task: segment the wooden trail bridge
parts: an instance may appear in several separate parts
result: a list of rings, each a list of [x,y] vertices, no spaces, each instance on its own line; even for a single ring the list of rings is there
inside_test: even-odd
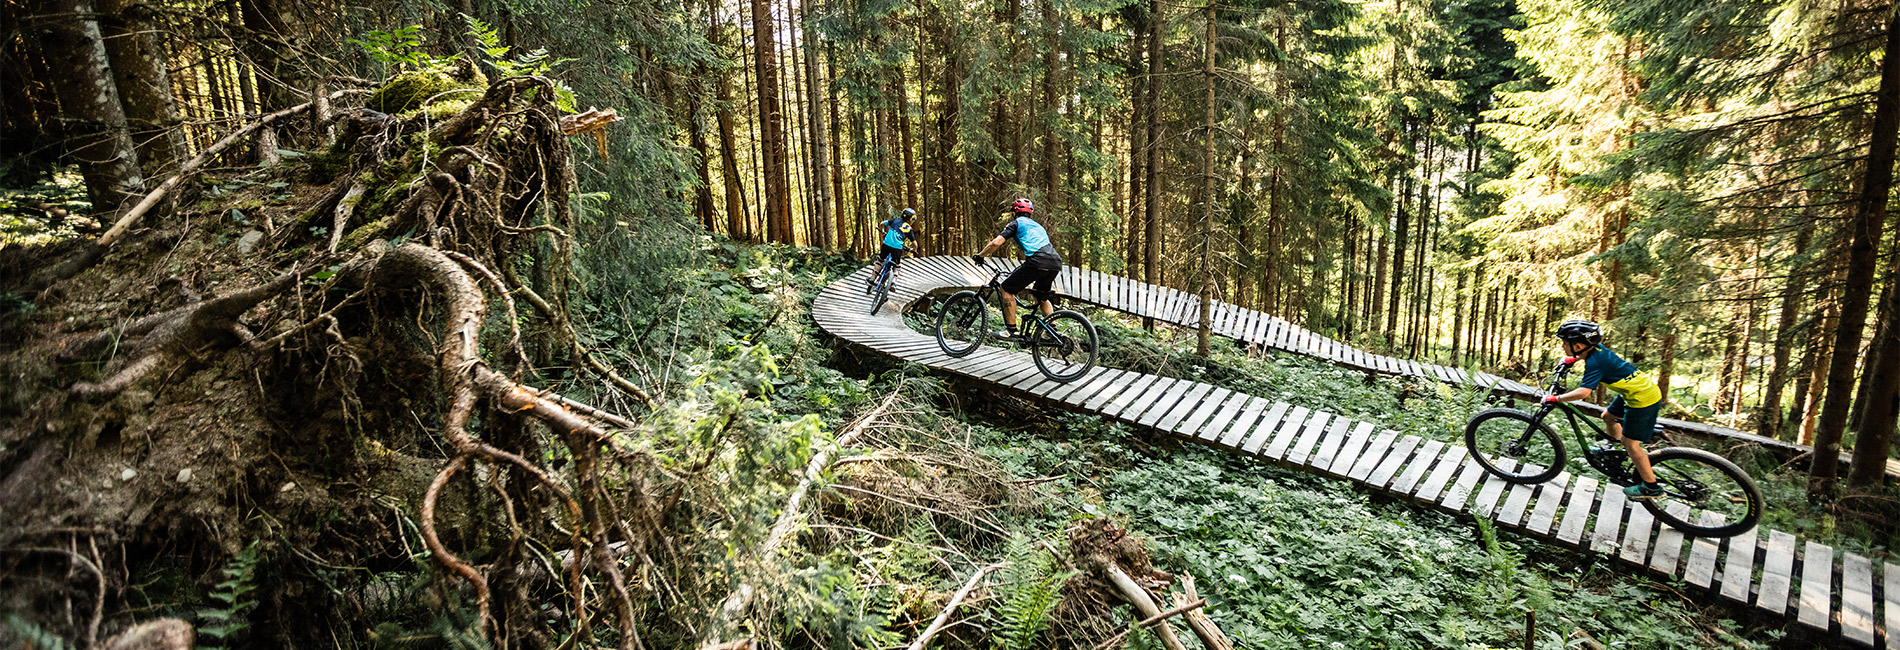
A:
[[[813,317],[821,328],[847,341],[893,357],[984,382],[1064,407],[1170,433],[1183,439],[1305,471],[1357,482],[1370,490],[1412,500],[1446,512],[1493,519],[1498,526],[1550,543],[1605,554],[1627,569],[1678,578],[1717,597],[1833,635],[1856,646],[1899,649],[1900,616],[1900,565],[1844,552],[1780,531],[1757,528],[1728,539],[1694,538],[1658,523],[1644,507],[1626,501],[1619,486],[1565,473],[1542,485],[1512,485],[1488,475],[1460,446],[1384,430],[1375,424],[1198,382],[1101,367],[1066,385],[1046,380],[1026,353],[988,345],[960,359],[944,355],[933,337],[913,332],[900,317],[906,306],[928,294],[983,285],[992,275],[959,256],[906,259],[892,284],[889,303],[875,316],[864,290],[871,269],[863,269],[827,286],[813,301]],[[1429,378],[1460,385],[1479,385],[1528,399],[1539,394],[1538,388],[1491,375],[1366,353],[1261,312],[1215,301],[1212,305],[1214,334],[1367,371]],[[1069,268],[1057,279],[1056,292],[1064,298],[1183,326],[1199,325],[1199,306],[1192,294],[1092,271]],[[1701,424],[1667,421],[1669,428],[1785,446],[1790,444]]]

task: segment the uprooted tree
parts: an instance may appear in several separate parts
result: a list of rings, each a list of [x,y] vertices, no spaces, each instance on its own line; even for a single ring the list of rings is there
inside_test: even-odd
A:
[[[363,556],[365,567],[413,561],[440,577],[428,591],[443,612],[472,603],[460,626],[498,647],[549,647],[588,638],[641,648],[632,583],[663,579],[649,570],[668,549],[655,536],[670,505],[642,480],[654,474],[650,456],[619,445],[613,432],[634,426],[628,418],[528,385],[534,368],[562,364],[590,369],[639,404],[651,398],[582,347],[570,318],[575,181],[568,135],[605,127],[612,111],[563,116],[555,107],[556,85],[542,77],[512,77],[472,91],[478,98],[450,116],[394,115],[366,109],[285,112],[335,136],[332,149],[284,172],[309,197],[278,213],[254,209],[252,228],[222,249],[192,233],[188,214],[137,230],[134,215],[102,240],[43,251],[12,251],[11,268],[63,268],[55,275],[10,274],[8,282],[42,282],[38,317],[12,320],[7,335],[28,343],[0,360],[11,376],[0,439],[0,555],[8,570],[5,610],[76,622],[60,633],[94,644],[108,595],[136,577],[110,571],[137,550],[189,544],[185,557],[226,558],[248,539],[271,539],[323,567],[336,557]],[[271,594],[286,638],[320,639],[322,622],[290,616],[292,588]],[[310,589],[363,579],[341,575],[281,578]],[[438,450],[441,462],[396,452],[418,446]],[[97,577],[89,583],[65,577],[83,565]],[[189,185],[189,167],[162,188]]]

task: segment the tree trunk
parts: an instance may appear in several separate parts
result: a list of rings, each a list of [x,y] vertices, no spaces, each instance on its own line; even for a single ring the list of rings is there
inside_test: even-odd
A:
[[[1160,200],[1163,188],[1160,183],[1161,145],[1164,135],[1159,119],[1161,107],[1159,77],[1165,73],[1166,65],[1162,48],[1162,33],[1165,22],[1165,6],[1161,0],[1151,0],[1148,37],[1149,57],[1147,120],[1148,137],[1146,197],[1144,243],[1144,267],[1145,281],[1153,286],[1162,283],[1159,271],[1160,245]],[[1153,331],[1153,318],[1143,318],[1144,328]]]
[[[771,241],[789,244],[793,243],[792,213],[790,208],[781,96],[777,63],[775,33],[769,0],[751,0],[756,75],[758,84],[758,106],[764,182],[763,193],[768,235]]]
[[[1206,5],[1204,55],[1205,115],[1204,127],[1205,131],[1201,196],[1203,211],[1200,236],[1201,242],[1200,276],[1198,285],[1199,321],[1196,350],[1198,355],[1206,357],[1210,354],[1211,318],[1211,304],[1213,280],[1213,227],[1215,199],[1215,124],[1217,116],[1215,90],[1215,5],[1211,1]]]
[[[747,227],[748,208],[745,197],[743,178],[740,174],[738,162],[730,76],[724,69],[714,72],[718,77],[715,83],[717,121],[726,216],[727,234],[732,239],[744,241],[755,241]],[[720,21],[716,6],[711,13],[711,23],[709,39],[715,50],[724,50],[727,45],[726,32]]]
[[[1735,393],[1734,382],[1738,374],[1736,370],[1737,362],[1736,356],[1739,345],[1739,337],[1741,329],[1731,312],[1730,318],[1724,328],[1724,347],[1722,355],[1722,364],[1718,374],[1719,379],[1716,394],[1710,406],[1715,413],[1730,411],[1732,397]]]
[[[41,47],[46,56],[58,96],[70,158],[78,163],[95,214],[114,215],[140,197],[145,186],[103,39],[92,0],[52,0],[46,7],[48,16],[43,28]]]
[[[177,110],[172,95],[167,62],[155,36],[152,9],[144,3],[127,0],[101,0],[99,7],[104,40],[130,133],[140,157],[142,175],[147,177],[163,175],[175,164],[183,147]]]
[[[819,67],[820,52],[816,48],[816,33],[809,27],[805,27],[805,74],[807,82],[807,111],[810,124],[811,141],[808,153],[811,174],[810,191],[818,224],[817,245],[828,250],[836,246],[834,227],[837,221],[830,186],[831,167],[829,161],[831,144],[829,138],[826,112],[823,105],[825,95],[819,91],[826,84]],[[806,19],[810,21],[810,4],[800,3]]]
[[[909,86],[903,63],[899,62],[896,68],[897,119],[901,141],[898,145],[902,153],[905,194],[905,207],[920,207],[916,181],[917,173],[913,156],[913,142],[909,98]]]
[[[1676,357],[1676,349],[1679,336],[1673,328],[1662,340],[1661,359],[1658,372],[1658,386],[1664,405],[1669,402],[1669,387],[1674,373]]]
[[[1869,303],[1868,291],[1853,289],[1873,286],[1877,252],[1887,214],[1897,139],[1900,135],[1900,13],[1889,13],[1880,84],[1875,104],[1865,173],[1852,224],[1852,238],[1846,262],[1846,290],[1841,301],[1840,319],[1833,348],[1837,351],[1829,367],[1828,389],[1815,434],[1815,454],[1811,464],[1808,493],[1810,500],[1833,496],[1841,446],[1853,389],[1853,377]]]
[[[1801,268],[1791,268],[1782,297],[1773,346],[1773,366],[1766,383],[1764,399],[1760,409],[1759,435],[1779,439],[1786,419],[1782,407],[1784,386],[1790,375],[1788,366],[1792,355],[1795,322],[1802,308],[1802,297],[1805,290],[1804,274]],[[1795,256],[1803,255],[1811,241],[1812,228],[1804,227],[1798,228],[1793,250]]]
[[[307,89],[305,82],[308,76],[299,71],[296,58],[303,31],[293,11],[295,4],[284,0],[239,0],[238,5],[247,36],[244,42],[245,55],[258,70],[262,84],[259,110],[266,114],[304,103],[296,89]]]
[[[1882,485],[1900,411],[1900,268],[1888,265],[1888,280],[1879,314],[1878,335],[1868,356],[1869,361],[1862,380],[1864,397],[1859,407],[1862,418],[1857,434],[1847,485],[1851,489],[1877,488]]]

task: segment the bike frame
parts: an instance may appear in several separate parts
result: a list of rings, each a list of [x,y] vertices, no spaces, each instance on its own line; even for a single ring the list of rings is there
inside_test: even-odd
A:
[[[1021,325],[1025,327],[1032,322],[1048,335],[1052,345],[1059,345],[1060,336],[1044,319],[1039,309],[1041,299],[1026,308],[1018,301],[1019,313],[1024,312]],[[1007,269],[992,268],[987,262],[983,266],[993,273],[991,279],[977,291],[979,300],[987,306],[994,294],[997,298],[1000,307],[1002,298],[1000,286],[1001,279],[1011,271]]]
[[[1544,404],[1532,414],[1533,421],[1543,424],[1550,413],[1560,409],[1570,424],[1579,449],[1585,450],[1584,459],[1595,469],[1614,480],[1629,483],[1635,480],[1635,469],[1627,465],[1613,466],[1599,460],[1605,456],[1627,460],[1629,451],[1619,448],[1614,455],[1590,453],[1591,447],[1584,433],[1585,426],[1600,437],[1607,437],[1606,430],[1594,423],[1589,416],[1573,405],[1561,402]],[[1551,378],[1546,394],[1559,394],[1563,387],[1563,382],[1571,368],[1571,364],[1560,364]],[[1522,444],[1532,434],[1528,429],[1518,443]]]

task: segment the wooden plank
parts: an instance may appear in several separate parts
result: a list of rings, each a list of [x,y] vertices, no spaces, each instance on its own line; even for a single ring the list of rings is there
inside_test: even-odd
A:
[[[1375,427],[1369,422],[1358,422],[1349,435],[1345,434],[1344,427],[1353,426],[1353,420],[1342,417],[1335,420],[1335,427],[1339,435],[1345,436],[1346,444],[1339,449],[1330,465],[1326,468],[1327,472],[1337,476],[1347,476],[1353,467],[1361,462],[1362,458],[1369,454],[1368,444]],[[1370,462],[1375,464],[1379,458],[1375,457]]]
[[[1497,504],[1507,488],[1513,484],[1487,472],[1483,477],[1476,498],[1472,501],[1470,513],[1474,516],[1490,518],[1496,508]],[[1503,459],[1508,471],[1514,471],[1518,464],[1515,460]]]
[[[1515,527],[1522,521],[1532,497],[1536,490],[1536,486],[1531,484],[1515,484],[1510,487],[1502,505],[1493,517],[1502,525]],[[1526,466],[1526,472],[1541,472],[1546,468],[1535,464],[1530,464]]]
[[[1615,553],[1620,539],[1620,534],[1625,512],[1629,509],[1624,493],[1620,487],[1613,485],[1607,485],[1599,502],[1596,523],[1589,544],[1591,550],[1603,553]]]
[[[1176,409],[1175,412],[1160,420],[1157,426],[1160,430],[1183,434],[1189,434],[1205,423],[1206,419],[1221,408],[1231,395],[1245,395],[1235,393],[1225,388],[1216,387],[1206,395],[1198,406],[1184,405]]]
[[[1647,508],[1638,506],[1631,508],[1623,539],[1621,543],[1619,557],[1623,560],[1637,566],[1642,566],[1647,556],[1649,544],[1656,525],[1655,517]]]
[[[1173,382],[1166,376],[1157,376],[1157,374],[1140,374],[1140,378],[1125,390],[1095,411],[1111,418],[1117,418],[1121,412],[1126,411],[1137,401],[1153,401],[1149,391],[1162,382]],[[1088,408],[1090,403],[1083,403],[1083,410]]]
[[[1537,486],[1534,506],[1525,527],[1528,532],[1538,535],[1547,535],[1556,522],[1556,517],[1572,477],[1566,472],[1561,472],[1553,480]]]
[[[1282,459],[1300,432],[1309,413],[1307,407],[1295,407],[1291,412],[1287,413],[1283,422],[1275,431],[1270,443],[1262,454],[1269,459]],[[1255,445],[1258,437],[1250,440],[1242,449],[1245,450]]]
[[[1557,538],[1559,542],[1577,546],[1581,542],[1587,521],[1597,501],[1598,481],[1590,476],[1579,476],[1569,491],[1562,520],[1558,528]]]
[[[1130,372],[1126,372],[1108,386],[1099,390],[1082,402],[1083,409],[1100,413],[1110,401],[1123,395],[1125,391],[1134,390],[1153,382],[1157,377],[1152,375]]]
[[[1725,565],[1721,578],[1720,597],[1743,604],[1749,603],[1752,579],[1757,558],[1757,528],[1752,528],[1728,539],[1726,543],[1727,551]]]
[[[1805,552],[1802,558],[1801,582],[1799,586],[1798,607],[1798,623],[1824,632],[1828,631],[1832,617],[1832,580],[1834,571],[1833,548],[1811,540],[1806,543]]]
[[[1235,392],[1225,405],[1201,423],[1183,426],[1182,435],[1191,437],[1212,446],[1230,426],[1244,426],[1241,422],[1251,423],[1260,409],[1266,404],[1267,400],[1243,393]],[[1249,408],[1254,409],[1252,413],[1247,412]]]
[[[1785,616],[1787,607],[1795,557],[1796,537],[1780,530],[1769,530],[1762,570],[1761,582],[1756,600],[1756,607],[1776,616]]]
[[[1447,487],[1466,463],[1467,450],[1461,446],[1451,446],[1446,451],[1445,455],[1441,458],[1415,494],[1418,499],[1428,502],[1434,502],[1443,495]]]
[[[1291,462],[1299,464],[1307,464],[1313,452],[1317,451],[1314,446],[1320,442],[1324,435],[1325,426],[1333,416],[1330,412],[1316,411],[1310,414],[1310,418],[1300,437],[1288,451],[1286,459]]]
[[[1440,501],[1441,506],[1453,512],[1460,512],[1468,502],[1479,482],[1490,475],[1479,463],[1474,461],[1467,464],[1454,484],[1446,490],[1446,494]]]
[[[1173,378],[1163,378],[1147,388],[1124,409],[1113,416],[1125,421],[1134,422],[1147,411],[1157,408],[1168,408],[1181,397],[1188,388],[1187,383]]]
[[[1284,402],[1273,402],[1256,423],[1242,427],[1238,423],[1217,441],[1217,444],[1250,452],[1259,449],[1277,426],[1290,406]],[[1251,444],[1251,448],[1246,447]]]
[[[1386,430],[1373,437],[1359,456],[1359,460],[1348,468],[1345,474],[1349,479],[1360,481],[1368,480],[1375,468],[1379,466],[1392,446],[1398,435],[1396,431]],[[1366,435],[1370,435],[1375,426],[1369,422],[1360,424]],[[1362,435],[1356,431],[1355,435]]]
[[[1111,384],[1126,372],[1116,368],[1104,368],[1099,366],[1090,370],[1089,374],[1078,380],[1070,382],[1063,387],[1048,393],[1050,399],[1072,403],[1079,403],[1095,392]]]
[[[1137,420],[1137,424],[1159,428],[1162,423],[1172,424],[1177,423],[1190,411],[1198,406],[1204,397],[1216,388],[1212,385],[1202,382],[1192,382],[1186,387],[1179,400],[1169,405],[1157,404],[1155,408],[1150,409]]]
[[[1876,642],[1873,605],[1873,564],[1868,558],[1852,553],[1844,553],[1841,562],[1841,602],[1839,619],[1842,637],[1872,648]]]
[[[1420,481],[1438,460],[1445,446],[1441,440],[1425,440],[1414,456],[1405,466],[1405,470],[1392,480],[1388,489],[1401,494],[1410,494]]]
[[[1890,562],[1883,562],[1882,572],[1884,589],[1883,608],[1885,623],[1886,647],[1890,650],[1900,650],[1900,566]]]
[[[1354,422],[1348,418],[1335,415],[1329,429],[1321,439],[1319,446],[1308,460],[1309,465],[1323,472],[1328,471],[1339,456],[1349,451],[1342,448],[1343,443],[1347,442],[1349,435],[1349,430]]]
[[[1710,586],[1713,580],[1716,561],[1720,546],[1720,540],[1700,537],[1692,541],[1690,553],[1684,573],[1684,580],[1689,584],[1706,589]],[[1701,526],[1719,526],[1725,521],[1725,517],[1719,513],[1711,511],[1702,511],[1698,516],[1696,523]]]
[[[1667,576],[1672,576],[1676,574],[1685,537],[1681,531],[1673,527],[1665,525],[1661,527],[1656,537],[1655,548],[1651,556],[1649,565],[1652,570]],[[1673,501],[1665,506],[1676,518],[1687,518],[1692,514],[1686,505]]]
[[[1385,455],[1384,460],[1366,477],[1366,482],[1375,487],[1385,488],[1397,475],[1398,471],[1404,464],[1411,453],[1421,441],[1419,437],[1411,435],[1406,435],[1396,440]]]

